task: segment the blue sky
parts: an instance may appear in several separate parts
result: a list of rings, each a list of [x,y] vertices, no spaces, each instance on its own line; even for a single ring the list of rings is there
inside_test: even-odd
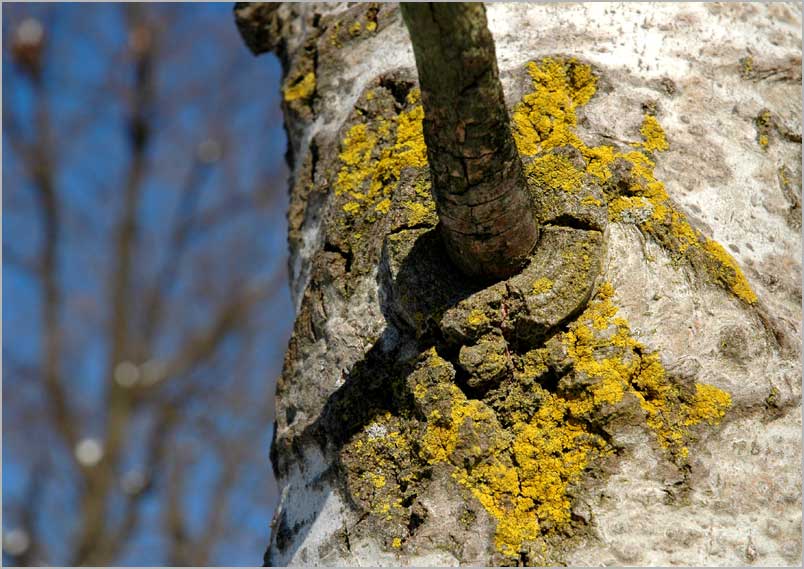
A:
[[[183,478],[183,502],[190,534],[202,532],[221,464],[196,426],[207,421],[215,431],[241,441],[252,449],[233,488],[225,522],[227,534],[210,558],[214,564],[259,565],[265,548],[275,495],[268,458],[272,419],[270,402],[293,318],[285,274],[287,188],[279,95],[280,67],[274,56],[253,57],[240,40],[233,20],[231,3],[151,5],[151,16],[160,23],[152,136],[137,214],[140,228],[132,290],[147,290],[164,264],[182,188],[195,179],[197,202],[185,258],[174,274],[166,304],[164,332],[153,338],[149,357],[169,358],[190,332],[209,321],[218,304],[233,294],[237,282],[262,283],[280,273],[280,288],[249,312],[248,331],[232,333],[221,342],[213,358],[182,378],[182,385],[197,383],[210,393],[190,399],[184,409],[188,424],[170,442],[195,451]],[[132,75],[127,53],[127,23],[120,4],[3,4],[3,410],[3,531],[20,525],[19,512],[32,465],[43,459],[51,465],[35,523],[53,563],[66,564],[80,506],[77,475],[45,415],[45,395],[35,369],[42,359],[41,331],[42,289],[30,265],[41,256],[43,231],[31,180],[5,126],[11,117],[26,140],[36,140],[37,93],[11,60],[8,48],[16,25],[28,17],[42,22],[46,36],[43,96],[52,118],[56,185],[64,221],[58,246],[59,264],[58,282],[65,299],[60,321],[66,341],[61,371],[83,435],[103,437],[104,400],[108,390],[109,336],[102,327],[109,317],[106,301],[115,260],[113,241],[122,206],[122,190],[130,162],[125,126]],[[166,542],[161,528],[162,496],[158,491],[143,499],[141,524],[117,563],[154,566],[166,563]],[[207,165],[198,163],[199,144],[213,140],[223,158]],[[131,439],[144,436],[152,419],[146,405],[132,423]],[[135,469],[143,451],[132,439],[122,464]],[[143,300],[135,294],[130,300],[134,328]],[[112,502],[109,518],[114,521],[118,506]]]

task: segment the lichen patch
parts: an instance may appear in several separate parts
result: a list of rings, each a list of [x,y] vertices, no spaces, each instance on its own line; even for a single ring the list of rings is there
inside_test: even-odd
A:
[[[381,531],[388,549],[414,548],[424,506],[417,501],[437,474],[461,490],[470,520],[492,519],[494,556],[506,563],[544,559],[554,539],[582,532],[586,523],[573,516],[573,508],[589,479],[603,477],[622,448],[617,435],[623,425],[648,430],[659,452],[680,469],[687,468],[695,439],[724,418],[732,402],[729,394],[714,386],[675,378],[662,364],[658,354],[636,340],[627,321],[618,315],[613,286],[607,283],[593,290],[601,270],[606,222],[629,223],[749,305],[757,299],[735,261],[716,242],[703,236],[677,207],[653,172],[659,155],[669,149],[668,139],[653,111],[643,117],[640,140],[620,147],[586,145],[576,132],[576,110],[593,98],[598,84],[591,67],[576,60],[549,58],[527,66],[534,88],[513,111],[514,133],[543,223],[541,243],[528,267],[510,279],[485,288],[474,286],[446,268],[433,229],[437,220],[426,176],[407,178],[403,199],[393,194],[407,167],[425,171],[427,163],[421,128],[422,113],[415,89],[408,94],[402,111],[391,117],[353,124],[344,134],[334,189],[346,218],[357,220],[399,215],[405,222],[385,239],[381,263],[390,313],[420,349],[415,359],[365,367],[365,376],[392,378],[372,404],[388,407],[350,435],[339,454],[353,502],[365,513],[369,531]],[[365,392],[343,403],[346,409],[367,407]]]
[[[339,157],[340,165],[334,185],[335,195],[348,196],[351,200],[341,208],[348,215],[354,217],[367,211],[380,216],[387,214],[391,205],[390,198],[401,176],[401,172],[408,167],[423,169],[427,167],[426,149],[422,129],[423,109],[420,103],[418,90],[414,89],[407,96],[407,109],[401,112],[393,119],[378,118],[372,121],[358,123],[349,128],[341,142]]]
[[[512,116],[513,132],[520,153],[528,159],[526,168],[532,181],[540,186],[557,187],[570,191],[578,187],[582,174],[592,175],[604,185],[610,221],[635,224],[641,231],[665,247],[672,256],[681,259],[747,304],[756,304],[757,297],[736,261],[720,246],[691,225],[683,212],[670,198],[663,183],[654,176],[655,154],[670,149],[664,130],[654,114],[645,114],[640,130],[642,141],[631,143],[631,149],[621,150],[605,145],[590,147],[573,131],[577,125],[576,110],[590,101],[597,89],[597,80],[590,66],[575,59],[546,58],[528,65],[528,72],[533,82],[533,90],[516,105]],[[575,149],[585,166],[581,171],[565,158],[555,155],[552,150],[567,146]],[[759,136],[765,135],[765,147],[771,119],[769,113],[761,113],[756,120]]]

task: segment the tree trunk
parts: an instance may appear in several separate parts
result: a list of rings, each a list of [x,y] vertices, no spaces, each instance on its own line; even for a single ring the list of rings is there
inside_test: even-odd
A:
[[[411,39],[416,61],[424,111],[423,130],[443,239],[449,256],[466,275],[496,278],[508,277],[524,265],[538,238],[538,230],[534,217],[520,158],[515,145],[498,72],[493,40],[488,30],[484,6],[480,3],[402,3],[401,8]]]
[[[291,287],[298,313],[276,394],[277,422],[271,460],[282,492],[265,561],[274,564],[452,565],[457,564],[693,565],[798,564],[801,556],[800,463],[801,8],[795,5],[671,4],[644,7],[636,4],[494,4],[486,7],[518,159],[502,132],[501,95],[493,86],[461,108],[473,116],[488,103],[488,121],[464,130],[465,140],[480,142],[482,130],[501,136],[489,167],[517,179],[518,160],[533,192],[534,207],[521,209],[540,228],[539,244],[516,274],[490,285],[454,269],[437,231],[443,199],[457,201],[486,186],[449,161],[478,156],[446,134],[466,119],[449,113],[450,97],[426,84],[428,70],[439,70],[431,85],[461,85],[474,67],[472,53],[449,54],[448,32],[431,53],[454,63],[452,70],[415,58],[397,5],[237,4],[236,22],[252,51],[276,51],[284,66],[284,107],[292,172],[289,228]],[[496,72],[479,63],[478,92]],[[417,94],[417,59],[425,93]]]

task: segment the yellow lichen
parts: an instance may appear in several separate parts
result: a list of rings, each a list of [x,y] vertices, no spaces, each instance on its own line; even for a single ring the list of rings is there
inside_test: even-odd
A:
[[[386,484],[386,480],[384,475],[378,474],[371,474],[371,480],[374,487],[378,489],[383,488]]]
[[[482,402],[475,400],[469,402],[456,385],[449,385],[446,391],[450,395],[453,402],[449,423],[445,426],[441,414],[438,410],[433,410],[428,418],[428,427],[422,440],[422,452],[425,459],[431,464],[448,461],[455,449],[458,441],[458,431],[465,417],[473,415],[476,411],[478,406],[482,406]]]
[[[555,526],[568,523],[570,516],[570,503],[567,493],[567,487],[580,477],[592,453],[603,447],[602,439],[565,419],[568,408],[566,400],[546,393],[544,404],[531,420],[518,422],[513,427],[513,441],[499,426],[492,410],[480,401],[467,399],[456,386],[448,390],[452,412],[447,423],[430,420],[422,443],[422,449],[431,464],[450,462],[463,434],[474,441],[472,430],[482,434],[489,446],[485,453],[476,445],[462,452],[482,453],[485,459],[468,468],[462,460],[454,460],[453,478],[468,490],[497,522],[495,545],[505,555],[516,556],[524,542],[536,540],[542,534],[542,525]]]
[[[360,210],[360,204],[356,202],[352,201],[353,202],[348,202],[342,207],[343,211],[349,214],[353,214]]]
[[[401,538],[397,537],[392,540],[392,547],[397,549],[401,548],[402,544]]]
[[[740,73],[742,78],[747,79],[751,77],[753,70],[753,58],[750,56],[746,56],[740,60]]]
[[[676,211],[670,211],[670,232],[678,241],[678,251],[683,254],[688,248],[699,244],[699,235],[686,220],[681,214]]]
[[[514,137],[520,152],[527,156],[533,156],[540,152],[568,144],[575,146],[581,141],[571,130],[577,123],[575,108],[584,105],[590,100],[596,89],[596,79],[589,66],[583,65],[573,59],[567,60],[552,58],[546,58],[538,63],[532,62],[528,64],[528,71],[533,81],[535,91],[524,96],[521,102],[516,106],[512,117]]]
[[[335,181],[334,186],[336,195],[347,193],[355,199],[364,200],[365,196],[361,188],[362,183],[372,174],[369,166],[371,155],[377,140],[376,135],[369,130],[366,124],[360,123],[351,127],[347,132],[341,144],[342,150],[339,156],[342,166]]]
[[[476,309],[472,309],[469,314],[466,321],[469,326],[475,327],[480,326],[488,322],[488,318],[482,310]]]
[[[391,504],[387,502],[383,502],[378,504],[374,509],[373,507],[372,513],[379,515],[383,515],[389,513],[391,509]]]
[[[375,207],[375,211],[376,211],[382,214],[387,214],[390,210],[392,202],[389,198],[385,198],[379,202]]]
[[[706,240],[705,249],[709,256],[717,261],[712,272],[714,277],[722,281],[737,297],[750,304],[754,304],[757,300],[757,296],[751,287],[736,261],[730,256],[720,244],[713,240]]]
[[[704,384],[696,384],[696,391],[693,404],[689,410],[688,417],[685,422],[686,426],[691,426],[703,422],[713,425],[717,424],[724,416],[726,411],[731,405],[731,398],[729,394],[715,387]]]
[[[669,146],[663,129],[652,113],[645,115],[640,130],[644,141],[632,143],[633,150],[619,151],[610,146],[588,147],[574,131],[577,124],[576,109],[588,103],[596,91],[596,79],[590,67],[573,59],[547,58],[529,63],[527,68],[533,82],[533,92],[526,94],[514,110],[512,120],[514,137],[520,153],[527,157],[533,157],[527,169],[532,180],[547,186],[572,191],[587,173],[606,183],[612,176],[611,165],[618,159],[628,162],[631,167],[627,195],[607,194],[609,217],[612,221],[636,223],[642,231],[651,235],[672,254],[691,262],[702,259],[711,277],[740,299],[750,304],[756,302],[756,296],[734,260],[728,253],[705,237],[687,221],[686,216],[672,203],[663,183],[654,176],[655,163],[647,153],[666,150]],[[567,158],[549,151],[562,146],[573,146],[585,161],[585,172],[579,169]],[[772,116],[766,110],[756,119],[760,129],[772,123]]]
[[[296,81],[288,85],[285,85],[282,89],[284,100],[288,102],[301,99],[309,99],[315,91],[316,85],[316,78],[314,72],[311,71]]]
[[[418,202],[404,201],[403,204],[409,211],[408,223],[413,226],[420,224],[429,216],[435,212],[435,206],[431,199],[426,205]]]
[[[757,117],[755,122],[757,129],[757,139],[758,143],[763,150],[767,150],[770,143],[769,134],[773,126],[773,120],[771,112],[765,108]]]
[[[580,398],[571,403],[575,413],[581,414],[604,403],[615,404],[622,400],[626,393],[632,394],[646,413],[646,423],[655,434],[660,445],[674,456],[684,459],[689,455],[687,445],[692,436],[688,428],[703,421],[713,425],[721,420],[732,401],[727,393],[713,386],[696,383],[696,393],[691,399],[678,385],[670,381],[656,353],[650,352],[632,337],[627,321],[615,317],[617,309],[612,302],[613,288],[607,283],[578,319],[570,325],[564,341],[574,362],[574,369],[598,380],[591,388],[594,406]],[[607,346],[622,348],[611,356],[599,358],[595,350],[611,351]],[[603,340],[591,330],[607,330],[615,328],[615,333]]]
[[[339,37],[339,34],[341,22],[337,21],[333,25],[331,34],[329,36],[329,41],[332,46],[336,48],[341,48],[342,44]]]
[[[792,183],[788,175],[787,169],[784,167],[778,168],[778,174],[781,185],[785,189],[789,188],[792,184]]]
[[[444,359],[439,356],[435,348],[436,347],[431,347],[426,353],[428,357],[427,362],[428,366],[433,367],[440,367],[448,364]]]
[[[546,277],[542,277],[533,282],[532,288],[532,294],[540,294],[548,291],[552,289],[554,284],[552,280]]]
[[[419,383],[414,386],[413,393],[414,397],[418,400],[424,399],[427,393],[427,389],[424,385]]]
[[[578,169],[566,156],[550,153],[535,158],[526,168],[526,173],[535,187],[544,187],[572,192],[578,189],[583,181],[584,171]]]
[[[355,37],[359,35],[361,31],[362,27],[362,26],[361,22],[357,21],[356,20],[349,28],[349,34],[353,37]]]
[[[341,166],[334,184],[336,195],[348,194],[359,205],[350,207],[347,213],[354,216],[364,211],[363,203],[374,205],[373,211],[382,215],[390,211],[390,196],[395,188],[403,169],[410,167],[424,169],[428,166],[422,128],[423,110],[418,101],[418,90],[412,89],[407,101],[414,107],[399,114],[392,125],[384,120],[377,120],[370,124],[358,123],[349,129],[341,143],[341,151],[339,155]],[[396,132],[393,144],[380,144],[394,128]]]
[[[655,116],[648,114],[644,116],[640,132],[643,138],[643,142],[639,145],[647,151],[663,151],[669,148],[665,133]]]
[[[374,21],[368,21],[365,26],[366,30],[370,32],[374,32],[377,28],[377,23]]]
[[[526,377],[537,377],[545,373],[548,369],[545,363],[545,349],[537,349],[527,352],[522,358],[522,366],[523,364],[522,374]]]
[[[419,475],[403,466],[409,463],[412,451],[409,434],[403,429],[408,425],[403,419],[388,412],[376,416],[353,440],[346,444],[343,451],[351,466],[347,480],[352,493],[368,511],[384,518],[403,515],[400,505],[402,497],[399,483],[403,477],[406,484],[414,482]]]
[[[532,381],[528,389],[537,393],[538,405],[529,412],[517,412],[505,416],[509,427],[503,428],[497,413],[484,401],[471,399],[452,381],[412,385],[413,396],[426,418],[424,430],[415,445],[393,425],[394,417],[387,413],[367,427],[366,447],[352,444],[360,459],[365,483],[373,494],[371,512],[385,520],[403,509],[387,476],[394,468],[387,456],[416,448],[420,460],[430,465],[448,465],[452,478],[474,498],[497,523],[494,539],[498,552],[515,559],[526,547],[530,550],[546,536],[567,527],[571,518],[571,487],[580,481],[589,467],[614,451],[606,441],[589,428],[591,418],[608,406],[623,405],[628,394],[631,406],[643,409],[646,425],[674,460],[686,461],[696,425],[719,423],[730,405],[730,395],[713,386],[697,384],[693,394],[670,380],[657,355],[635,340],[625,319],[618,317],[611,283],[604,283],[582,313],[558,336],[572,364],[571,375],[588,377],[587,387],[568,395],[551,391]],[[521,357],[520,370],[532,380],[549,371],[544,362],[549,356],[547,348],[537,348]],[[424,363],[429,369],[451,365],[432,348],[424,354]],[[479,310],[469,315],[479,323],[487,316]],[[425,382],[431,382],[434,375],[428,371]]]

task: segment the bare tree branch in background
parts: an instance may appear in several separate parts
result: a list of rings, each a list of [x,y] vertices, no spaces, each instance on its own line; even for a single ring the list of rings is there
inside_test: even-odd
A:
[[[67,22],[50,8],[4,10],[10,31],[10,58],[3,79],[30,91],[30,103],[19,96],[4,96],[4,139],[16,176],[5,178],[4,216],[42,238],[4,245],[4,269],[35,284],[31,304],[38,321],[4,342],[6,439],[15,449],[13,457],[25,471],[24,493],[6,497],[5,523],[17,527],[17,546],[4,545],[5,560],[22,565],[50,563],[103,566],[137,558],[131,544],[147,535],[163,540],[162,559],[172,564],[212,564],[227,532],[244,522],[242,513],[231,509],[239,478],[250,469],[269,473],[267,457],[254,451],[267,447],[273,386],[266,364],[278,370],[290,321],[277,321],[279,334],[262,326],[285,287],[284,228],[275,229],[282,238],[279,251],[258,238],[281,197],[282,173],[262,170],[244,173],[239,145],[251,145],[231,117],[245,103],[236,83],[241,75],[230,61],[248,57],[245,50],[223,53],[217,92],[209,91],[210,76],[203,61],[189,65],[177,34],[200,33],[186,24],[189,12],[178,7],[134,5],[105,7],[127,36],[125,43],[95,22],[86,34],[78,34],[88,7]],[[75,109],[69,109],[53,51],[58,24],[93,47],[104,68],[97,89]],[[104,113],[114,116],[119,108],[124,119],[116,127],[125,152],[112,163],[102,154],[77,160],[71,155],[73,139],[92,135]],[[204,519],[197,519],[186,503],[193,479],[214,475],[213,494],[205,497]],[[179,114],[196,103],[207,109],[194,135],[184,130]],[[146,512],[147,501],[157,501],[163,534]],[[272,362],[266,359],[266,332],[278,338]],[[82,74],[72,74],[70,88],[87,91]],[[54,513],[54,500],[74,504],[72,511]],[[184,60],[188,77],[165,70]],[[233,49],[243,49],[227,24]],[[225,178],[223,171],[238,171],[237,180]]]
[[[62,223],[53,173],[53,164],[50,116],[44,97],[41,66],[44,43],[43,31],[30,24],[18,28],[14,44],[14,53],[22,72],[29,77],[34,91],[35,123],[35,135],[32,142],[28,144],[12,136],[12,140],[18,140],[14,147],[24,150],[23,157],[33,184],[43,236],[43,243],[38,263],[41,282],[43,367],[42,372],[44,383],[49,395],[50,416],[54,421],[57,433],[61,435],[68,448],[73,448],[77,441],[74,416],[66,397],[59,370],[62,339],[59,318],[62,302],[61,293],[57,284],[58,264],[58,250]]]
[[[123,210],[117,225],[113,268],[110,278],[112,284],[110,297],[111,317],[107,334],[112,341],[106,375],[108,379],[104,451],[103,459],[89,473],[89,484],[82,500],[82,526],[75,549],[72,565],[98,565],[108,562],[102,554],[104,548],[97,545],[108,540],[104,534],[106,522],[107,496],[114,481],[133,409],[129,389],[114,380],[114,372],[117,365],[128,358],[129,341],[130,283],[137,242],[138,218],[142,186],[146,165],[146,155],[153,126],[149,123],[152,115],[154,70],[156,51],[155,30],[145,22],[139,4],[126,5],[129,39],[134,70],[134,83],[131,109],[127,118],[127,135],[131,153],[129,169],[124,183]]]

